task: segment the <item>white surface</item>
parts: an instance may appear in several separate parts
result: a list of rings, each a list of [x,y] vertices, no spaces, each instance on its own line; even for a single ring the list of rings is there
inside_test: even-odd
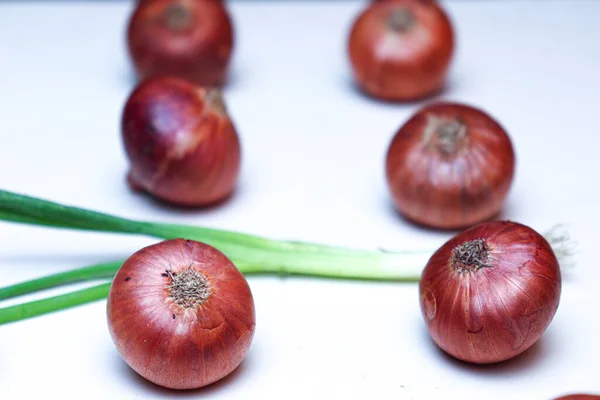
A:
[[[180,394],[158,389],[135,376],[119,357],[106,330],[105,301],[0,327],[0,398],[7,399],[42,397],[117,399],[169,397],[291,399],[482,399],[548,399],[570,391],[599,391],[600,325],[598,321],[600,268],[597,260],[600,192],[598,185],[600,130],[597,107],[600,90],[599,1],[514,1],[445,3],[457,27],[458,51],[445,98],[473,103],[488,110],[508,128],[518,155],[517,175],[504,216],[543,231],[556,223],[567,223],[579,246],[578,265],[565,275],[561,305],[555,319],[537,346],[512,362],[486,368],[463,365],[443,356],[429,340],[420,316],[416,284],[389,284],[305,279],[249,278],[257,306],[257,328],[253,345],[242,367],[226,380],[204,390]],[[419,105],[379,104],[360,95],[351,87],[345,55],[346,33],[362,3],[231,3],[237,40],[231,83],[225,97],[244,144],[243,171],[237,196],[222,207],[201,213],[162,208],[145,198],[129,192],[124,183],[126,167],[118,132],[121,108],[134,83],[122,42],[129,3],[88,3],[0,4],[0,187],[130,217],[216,226],[270,236],[356,246],[435,249],[451,234],[421,230],[397,218],[390,206],[383,176],[383,155],[393,133]],[[95,262],[123,258],[154,239],[139,237],[52,230],[0,223],[0,286]]]

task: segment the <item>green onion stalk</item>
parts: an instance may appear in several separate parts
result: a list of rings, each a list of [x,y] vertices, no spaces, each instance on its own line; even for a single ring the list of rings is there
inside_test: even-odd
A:
[[[424,251],[406,251],[396,252],[377,250],[360,250],[305,242],[276,240],[239,232],[195,226],[134,220],[82,208],[74,207],[11,192],[0,190],[0,221],[64,229],[142,235],[164,240],[179,238],[199,241],[211,245],[227,255],[244,275],[301,275],[313,277],[378,281],[418,282],[421,271],[432,252]],[[100,285],[66,294],[0,309],[0,324],[11,322],[95,301],[106,297],[111,280],[125,260],[119,260],[85,267],[5,287],[0,289],[0,300],[11,298],[72,283],[96,280],[104,280]]]
[[[0,221],[63,229],[142,235],[164,240],[180,238],[198,241],[211,245],[227,255],[244,275],[301,275],[313,277],[370,281],[408,282],[418,282],[422,270],[433,251],[401,251],[361,250],[305,242],[276,240],[244,233],[205,227],[134,220],[82,208],[74,207],[11,192],[0,190]],[[81,305],[106,298],[112,279],[125,260],[118,260],[110,262],[92,265],[0,288],[0,301],[48,289],[79,282],[100,281],[96,286],[21,304],[0,308],[0,325]],[[562,265],[572,257],[573,249],[569,238],[558,225],[544,235],[552,245]]]

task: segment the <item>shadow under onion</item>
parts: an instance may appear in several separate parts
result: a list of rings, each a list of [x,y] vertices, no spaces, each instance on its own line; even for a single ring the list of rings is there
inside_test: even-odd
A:
[[[173,212],[177,214],[187,213],[188,214],[196,214],[204,212],[213,212],[224,207],[236,199],[240,190],[237,186],[233,191],[226,196],[212,203],[200,206],[195,206],[179,204],[180,205],[173,204],[153,196],[149,193],[142,190],[138,190],[128,189],[129,194],[136,197],[141,201],[153,207],[159,208],[163,211]]]
[[[387,192],[383,195],[385,204],[384,206],[388,215],[395,220],[399,220],[404,223],[408,224],[413,228],[428,234],[436,234],[445,236],[448,234],[455,235],[466,229],[436,228],[427,226],[414,221],[397,210],[389,194]],[[508,220],[513,221],[519,219],[513,217],[518,214],[516,205],[518,202],[513,200],[509,197],[505,202],[499,213],[485,221],[495,221],[493,220],[501,221]]]
[[[423,233],[431,235],[436,235],[445,240],[447,239],[448,234],[453,235],[457,234],[463,230],[461,229],[453,229],[435,228],[424,225],[414,221],[408,217],[403,214],[395,208],[394,204],[390,196],[386,193],[384,201],[385,201],[385,208],[388,214],[392,220],[400,221],[400,223],[404,223],[410,225],[410,227]]]
[[[170,389],[156,384],[146,379],[133,370],[122,358],[117,352],[114,356],[115,364],[117,364],[118,369],[122,371],[124,376],[132,381],[134,385],[145,391],[167,397],[192,398],[214,394],[222,390],[230,390],[226,387],[233,384],[247,372],[249,360],[252,356],[250,351],[246,357],[237,368],[224,378],[211,384],[198,389],[180,390]]]
[[[383,99],[371,97],[358,86],[351,75],[345,73],[341,87],[349,94],[353,96],[372,103],[380,105],[386,105],[392,107],[402,106],[419,107],[431,102],[441,100],[453,95],[460,86],[457,82],[461,81],[452,74],[443,85],[434,92],[417,99],[404,101]]]
[[[499,378],[504,378],[508,376],[520,374],[524,371],[533,368],[537,365],[544,366],[544,359],[550,356],[552,346],[548,346],[549,337],[552,332],[546,332],[537,342],[524,352],[515,357],[505,361],[488,364],[476,364],[463,361],[453,357],[439,348],[430,337],[425,327],[422,327],[423,335],[427,336],[427,340],[429,345],[435,348],[435,353],[439,355],[439,359],[451,367],[463,370],[471,374],[488,375],[492,375]]]

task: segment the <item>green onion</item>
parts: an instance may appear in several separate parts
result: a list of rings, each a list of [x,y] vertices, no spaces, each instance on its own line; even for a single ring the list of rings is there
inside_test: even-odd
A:
[[[242,233],[195,226],[137,221],[75,207],[71,207],[57,203],[0,190],[0,220],[26,224],[61,228],[105,232],[145,235],[162,239],[184,238],[203,242],[218,249],[229,257],[244,274],[282,274],[351,279],[417,282],[421,271],[430,255],[430,252],[392,252],[357,250],[303,242],[279,241]]]
[[[8,299],[68,284],[105,278],[112,278],[124,262],[109,262],[107,263],[97,264],[64,272],[5,287],[0,289],[0,300]]]
[[[0,324],[13,322],[85,304],[105,298],[108,293],[108,288],[111,280],[107,280],[106,284],[93,288],[86,289],[40,300],[20,304],[0,309]],[[94,280],[112,278],[121,266],[124,261],[103,263],[75,269],[5,287],[0,288],[0,301],[68,284]]]
[[[0,310],[0,324],[4,324],[17,321],[76,306],[105,298],[107,297],[111,282],[69,293],[4,308]]]
[[[178,238],[190,239],[206,243],[218,249],[229,257],[244,275],[301,275],[325,278],[407,282],[418,282],[421,272],[432,252],[420,251],[407,251],[399,252],[359,250],[302,242],[274,240],[243,233],[203,227],[133,220],[0,190],[0,220],[31,225],[77,230],[144,235],[164,240]],[[0,309],[0,324],[19,320],[106,298],[110,283],[92,288]],[[0,300],[76,282],[113,277],[124,261],[120,260],[81,268],[17,284],[0,289]],[[553,229],[546,235],[562,262],[573,256],[567,236]]]
[[[303,242],[274,240],[238,232],[195,226],[138,221],[0,190],[0,220],[17,223],[65,229],[144,235],[164,240],[178,238],[190,239],[206,243],[218,249],[229,257],[244,275],[300,275],[325,278],[412,282],[418,282],[421,271],[429,256],[429,252],[391,252],[358,250]],[[113,277],[124,261],[120,260],[81,268],[28,281],[0,289],[0,300],[72,283]],[[0,309],[0,324],[27,318],[80,305],[106,297],[108,286],[99,286],[94,289],[88,289]]]

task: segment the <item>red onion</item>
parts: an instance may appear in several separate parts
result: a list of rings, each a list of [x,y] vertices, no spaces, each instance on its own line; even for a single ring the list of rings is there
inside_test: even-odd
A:
[[[444,84],[454,52],[455,43],[453,26],[448,16],[439,4],[433,1],[399,0],[388,0],[369,3],[352,24],[348,40],[348,54],[354,79],[360,89],[372,97],[386,100],[407,101],[425,97],[437,92]]]
[[[130,58],[140,79],[166,75],[184,78],[202,86],[220,86],[224,85],[233,51],[234,41],[233,24],[224,2],[213,0],[146,0],[139,2],[130,19],[127,34],[127,42]]]
[[[115,276],[108,295],[107,312],[109,330],[117,349],[127,364],[140,375],[156,384],[173,389],[190,389],[202,387],[221,379],[231,373],[244,359],[253,338],[255,327],[255,312],[252,294],[244,277],[226,256],[211,246],[195,241],[175,239],[148,246],[136,252],[124,263]]]
[[[240,142],[235,128],[227,112],[219,89],[205,89],[178,78],[151,78],[141,83],[131,94],[124,107],[122,118],[122,137],[130,166],[128,180],[132,189],[144,191],[163,201],[182,206],[204,206],[223,200],[234,191],[239,173],[241,158]]]
[[[572,395],[567,395],[557,398],[553,399],[556,400],[598,400],[600,399],[600,395],[582,394],[570,394]]]
[[[535,344],[552,321],[559,304],[561,289],[561,273],[557,259],[551,246],[543,236],[525,225],[506,221],[492,221],[477,225],[456,235],[437,250],[429,260],[423,272],[419,286],[421,311],[432,339],[441,349],[458,359],[479,364],[500,362],[515,357]]]
[[[500,212],[512,184],[515,167],[515,155],[511,141],[503,127],[484,111],[464,104],[445,102],[435,102],[421,108],[397,131],[389,146],[386,157],[386,178],[393,201],[398,211],[410,220],[423,225],[440,229],[464,228],[494,217]]]

